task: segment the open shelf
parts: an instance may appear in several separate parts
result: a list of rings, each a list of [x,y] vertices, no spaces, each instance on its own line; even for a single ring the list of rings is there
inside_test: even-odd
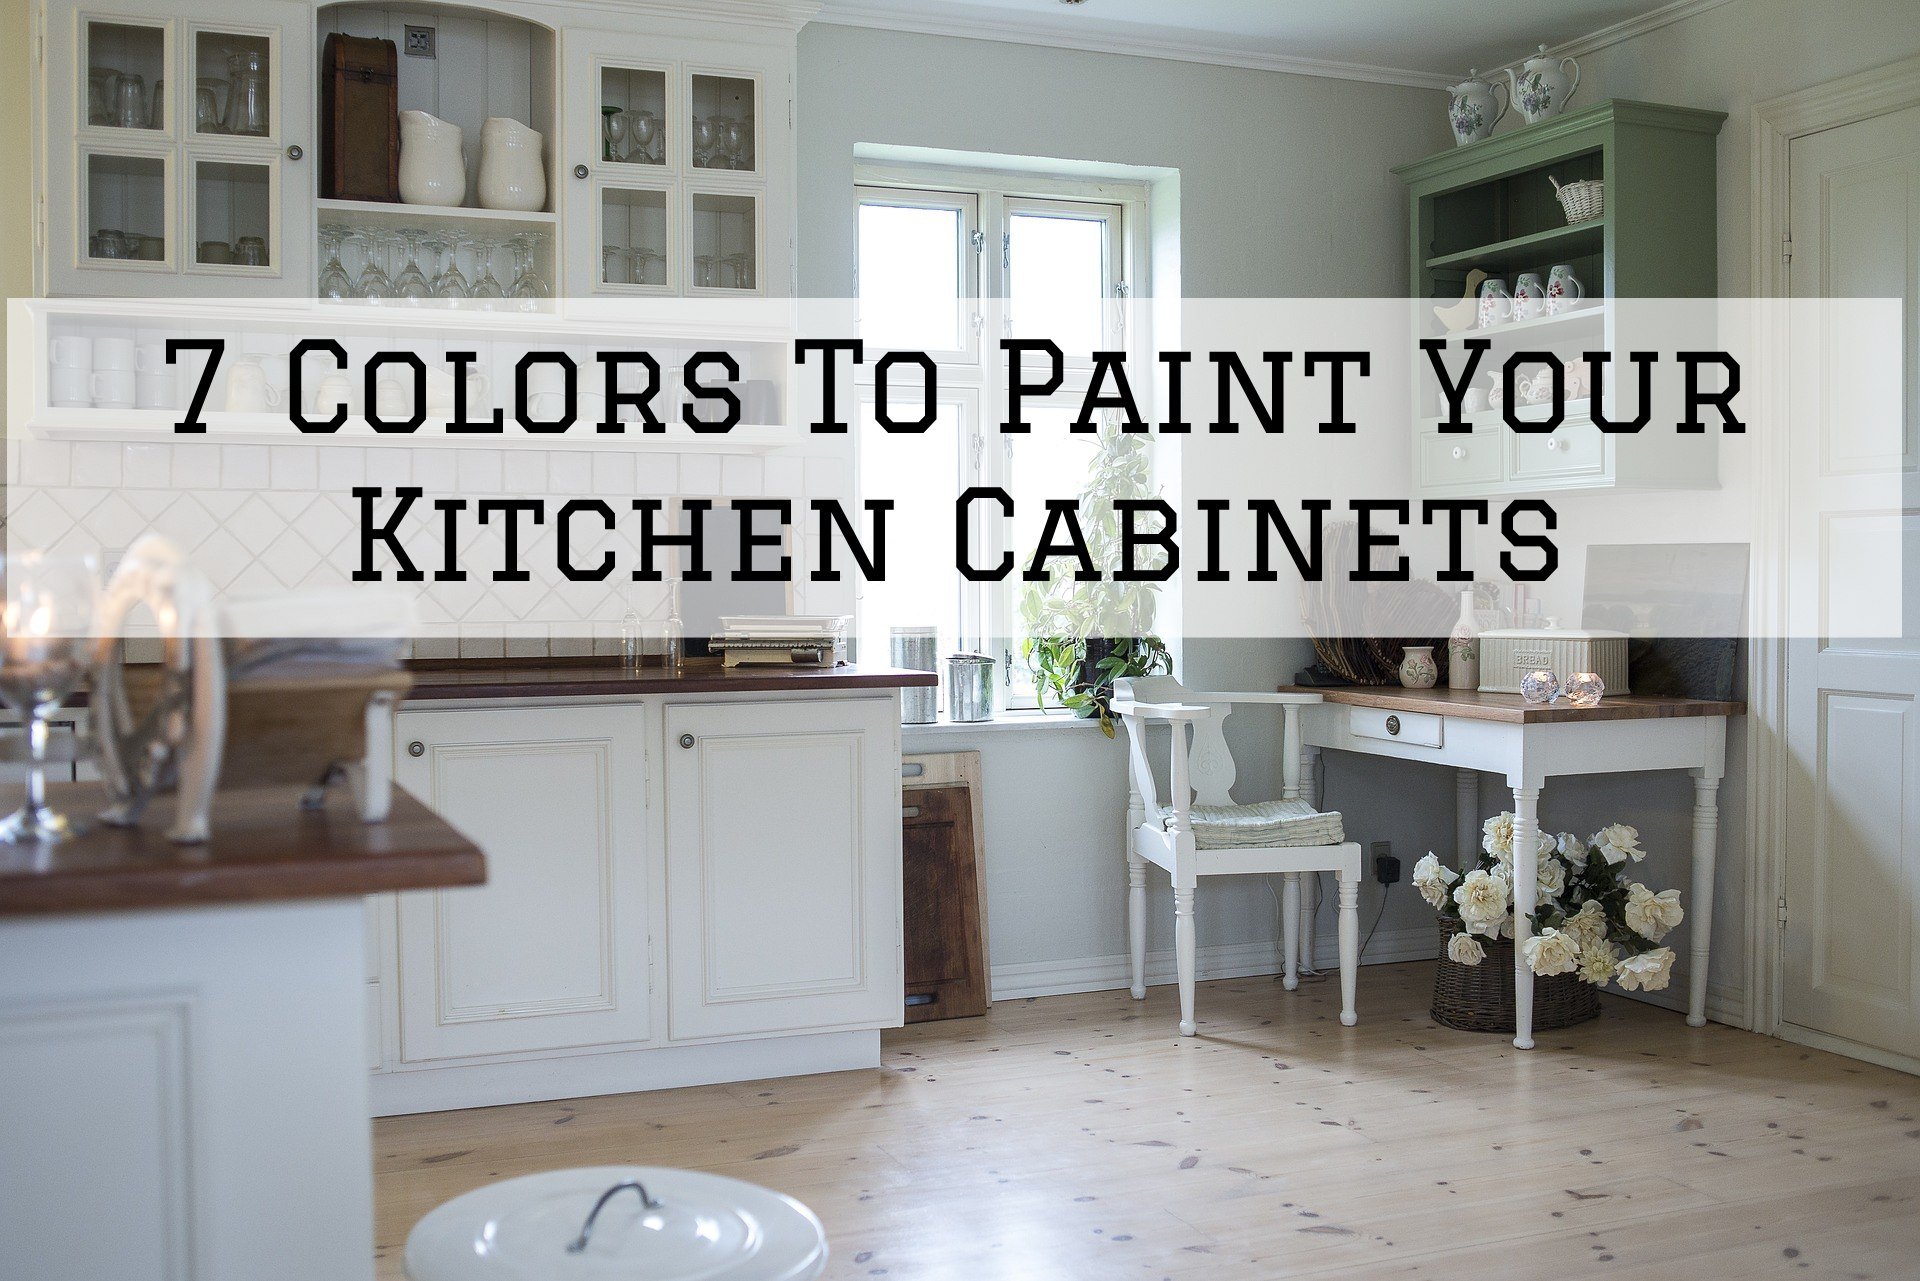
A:
[[[434,206],[327,198],[313,201],[318,214],[336,216],[360,225],[397,229],[404,227],[469,223],[509,224],[550,227],[558,222],[558,214],[550,212],[525,212],[476,208]]]
[[[1597,254],[1602,251],[1607,218],[1603,217],[1581,223],[1558,227],[1429,258],[1425,262],[1426,268],[1437,271],[1452,268],[1476,268],[1493,273],[1538,263],[1546,256],[1577,257]]]

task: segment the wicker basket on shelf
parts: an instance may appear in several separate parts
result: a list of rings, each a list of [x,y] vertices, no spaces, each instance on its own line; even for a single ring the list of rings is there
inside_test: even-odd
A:
[[[1441,1025],[1465,1031],[1514,1033],[1515,1025],[1514,947],[1511,940],[1480,940],[1486,953],[1479,965],[1465,966],[1448,958],[1445,947],[1455,931],[1444,922],[1440,924],[1440,954],[1430,1015]],[[1533,1000],[1533,1026],[1536,1031],[1559,1030],[1600,1016],[1599,989],[1572,974],[1535,977]]]
[[[1583,180],[1562,184],[1549,175],[1569,225],[1582,223],[1600,218],[1604,215],[1605,183],[1601,180]]]

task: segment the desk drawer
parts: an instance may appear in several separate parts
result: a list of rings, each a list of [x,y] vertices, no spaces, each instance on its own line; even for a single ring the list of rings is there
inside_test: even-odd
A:
[[[1420,713],[1394,712],[1376,708],[1352,707],[1349,714],[1349,731],[1356,736],[1437,748],[1442,746],[1444,720],[1440,716]]]

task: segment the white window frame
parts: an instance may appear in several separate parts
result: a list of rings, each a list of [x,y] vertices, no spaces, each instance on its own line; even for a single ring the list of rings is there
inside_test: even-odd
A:
[[[1147,308],[1130,306],[1130,300],[1150,297],[1148,187],[1144,182],[896,163],[862,163],[856,167],[855,203],[963,209],[963,239],[972,242],[971,264],[963,264],[962,278],[974,286],[977,311],[965,329],[970,339],[963,351],[931,354],[938,363],[941,395],[965,405],[956,491],[970,485],[1009,486],[1015,440],[997,431],[997,408],[1005,402],[997,339],[1011,333],[1008,297],[1010,219],[1019,215],[1101,217],[1107,221],[1105,276],[1108,305],[1102,347],[1127,351],[1134,390],[1144,405],[1153,405],[1157,391],[1150,363],[1137,354],[1153,352]],[[955,575],[963,632],[959,646],[997,655],[1006,663],[1006,706],[1017,709],[1037,707],[1026,665],[1018,653],[1018,600],[1024,588],[1024,561],[1017,560],[1015,574],[999,583],[971,583]],[[1091,378],[1091,360],[1069,356],[1061,389],[1051,400],[1076,410]],[[870,351],[857,379],[863,405],[873,400],[872,367],[879,353]],[[975,543],[979,555],[990,562],[1007,549],[997,537]]]

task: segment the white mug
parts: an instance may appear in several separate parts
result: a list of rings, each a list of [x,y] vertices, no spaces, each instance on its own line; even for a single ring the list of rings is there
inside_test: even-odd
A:
[[[290,366],[289,357],[284,354],[255,354],[243,358],[261,366],[266,376],[269,386],[278,392],[280,402],[284,403],[290,384]]]
[[[553,363],[539,363],[528,367],[525,382],[529,399],[540,395],[564,393],[567,375],[565,368]]]
[[[103,337],[94,340],[92,367],[96,370],[131,371],[135,369],[135,343],[131,338]]]
[[[61,335],[50,339],[49,348],[51,364],[58,368],[89,370],[93,367],[93,344],[90,338],[72,335]]]
[[[1465,388],[1462,394],[1462,407],[1464,413],[1475,413],[1483,411],[1488,407],[1488,393],[1486,389],[1476,385]]]
[[[173,367],[167,359],[165,345],[160,343],[140,345],[135,352],[134,367],[137,373],[145,375],[172,371]]]
[[[178,377],[170,368],[155,372],[141,372],[136,375],[136,407],[143,409],[171,409],[178,406]]]
[[[131,369],[103,369],[93,371],[90,376],[89,391],[94,406],[101,408],[132,408],[135,402],[135,375]]]
[[[90,407],[91,402],[91,369],[63,366],[55,366],[51,373],[49,393],[50,403],[56,407]]]
[[[329,418],[337,411],[343,408],[350,414],[355,412],[358,388],[357,381],[352,375],[336,372],[327,375],[320,379],[312,398],[311,414],[318,417]]]
[[[278,407],[281,402],[279,391],[270,384],[265,370],[253,358],[244,358],[232,366],[229,372],[225,407],[228,412],[259,412]]]
[[[526,414],[528,420],[537,423],[549,423],[557,421],[565,410],[565,395],[558,391],[545,391],[543,392],[530,392],[527,397]],[[577,414],[579,406],[575,406]]]
[[[455,409],[455,382],[453,369],[436,367],[427,369],[425,376],[427,413],[436,417],[450,417]],[[466,408],[469,416],[486,412],[490,381],[487,375],[469,366],[466,375]]]
[[[404,421],[411,416],[411,385],[397,377],[381,378],[377,385],[375,397],[375,412],[383,421],[394,422]]]

